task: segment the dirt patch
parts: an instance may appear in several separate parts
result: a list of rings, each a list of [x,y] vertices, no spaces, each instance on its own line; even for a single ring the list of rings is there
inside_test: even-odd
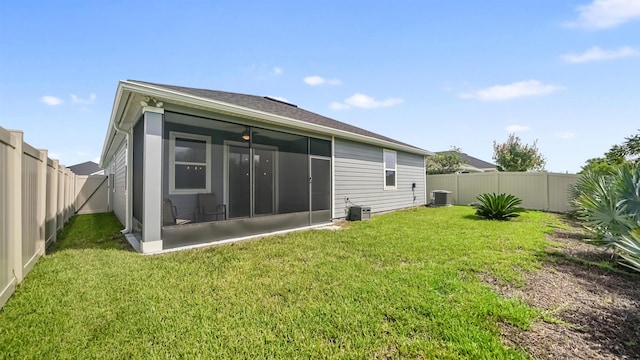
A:
[[[517,297],[530,305],[543,310],[544,319],[535,323],[526,331],[505,325],[502,330],[503,341],[510,346],[524,349],[537,359],[640,359],[640,275],[626,273],[623,267],[615,265],[611,252],[584,242],[584,233],[577,223],[567,222],[569,230],[559,230],[549,236],[549,240],[557,244],[549,248],[549,259],[540,271],[526,274],[523,288],[504,284],[488,276],[483,276],[483,281],[491,285],[498,294],[507,297]],[[609,262],[614,266],[613,270],[599,267],[595,264]]]

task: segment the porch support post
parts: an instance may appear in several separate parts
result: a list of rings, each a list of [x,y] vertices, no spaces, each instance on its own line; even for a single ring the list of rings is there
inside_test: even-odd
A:
[[[162,164],[163,142],[163,121],[164,109],[155,107],[143,107],[143,123],[144,134],[142,179],[133,179],[134,182],[143,181],[142,212],[142,232],[141,253],[151,253],[161,251],[163,247],[163,242],[161,237],[162,221],[162,180],[163,168]]]

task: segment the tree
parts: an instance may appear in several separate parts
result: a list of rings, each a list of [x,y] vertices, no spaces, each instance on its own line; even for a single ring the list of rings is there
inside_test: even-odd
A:
[[[612,175],[622,165],[630,163],[633,164],[640,165],[640,133],[635,135],[625,138],[625,142],[619,145],[613,145],[604,155],[604,157],[600,157],[587,160],[585,165],[582,166],[580,173],[591,172],[602,175]]]
[[[625,138],[625,142],[620,145],[615,145],[604,155],[608,159],[622,159],[629,162],[633,162],[640,165],[640,133],[635,135]]]
[[[453,146],[451,151],[443,152],[434,156],[427,158],[426,162],[427,174],[450,174],[458,172],[462,170],[462,166],[464,163],[460,155],[460,149]]]
[[[606,158],[593,158],[587,160],[585,165],[581,167],[581,171],[579,171],[579,174],[584,174],[588,172],[600,175],[613,175],[616,171],[618,164],[613,164],[609,162]]]
[[[495,160],[498,166],[498,171],[510,171],[519,172],[544,170],[546,160],[537,148],[537,139],[530,145],[521,143],[521,139],[512,133],[505,143],[499,144],[495,141],[493,143],[494,151],[493,160]]]

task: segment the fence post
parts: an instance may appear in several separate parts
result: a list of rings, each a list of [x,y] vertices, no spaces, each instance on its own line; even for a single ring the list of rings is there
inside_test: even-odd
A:
[[[10,155],[10,168],[8,186],[9,189],[8,196],[9,209],[12,209],[12,214],[9,221],[9,239],[12,256],[12,266],[16,282],[19,283],[23,280],[22,245],[22,170],[23,148],[23,133],[19,131],[10,130],[11,135],[15,145],[14,150]]]
[[[69,184],[70,182],[70,178],[69,169],[65,168],[64,176],[65,180],[65,187],[64,191],[65,195],[64,204],[64,220],[65,224],[68,222],[70,209],[69,201],[70,195],[70,188]]]
[[[65,165],[59,165],[58,170],[58,205],[57,216],[60,220],[58,225],[60,230],[64,229],[65,220],[64,217],[64,205],[65,193],[64,189],[65,179],[64,173],[65,169]]]
[[[454,201],[456,205],[460,205],[459,200],[459,189],[460,191],[459,184],[459,180],[460,174],[456,173],[455,175],[454,173],[455,179],[455,187],[456,185],[455,192]]]
[[[549,201],[549,174],[546,170],[544,173],[545,177],[544,185],[545,199],[544,197],[545,203],[545,211],[549,211],[550,206]]]
[[[51,204],[53,216],[54,228],[53,232],[52,243],[54,243],[57,241],[58,221],[58,193],[59,195],[58,186],[58,176],[59,160],[55,159],[53,162],[52,190],[52,197]]]
[[[38,171],[38,197],[37,202],[38,206],[37,221],[39,225],[39,230],[38,247],[40,250],[40,256],[45,255],[46,239],[47,194],[48,191],[47,186],[47,168],[48,150],[44,149],[39,149],[39,159],[41,162]]]

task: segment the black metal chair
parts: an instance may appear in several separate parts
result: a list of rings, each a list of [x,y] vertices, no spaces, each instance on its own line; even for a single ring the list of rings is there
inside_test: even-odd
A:
[[[199,212],[199,221],[203,222],[207,221],[207,217],[215,217],[216,222],[222,216],[222,220],[226,220],[226,204],[218,204],[216,194],[214,193],[201,193],[197,195]]]
[[[171,199],[163,199],[163,226],[180,225],[189,223],[193,221],[193,216],[190,218],[184,218],[186,214],[178,214],[176,206],[173,205]]]

